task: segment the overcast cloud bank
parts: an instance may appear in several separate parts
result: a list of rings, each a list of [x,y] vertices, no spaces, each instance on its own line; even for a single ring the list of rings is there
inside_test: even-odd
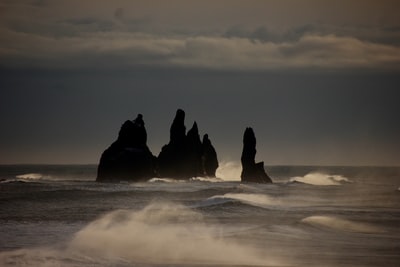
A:
[[[149,3],[145,1],[97,1],[95,7],[91,1],[10,1],[2,0],[0,6],[0,66],[4,68],[56,68],[60,69],[77,68],[121,68],[135,66],[202,68],[214,70],[267,70],[316,68],[317,69],[343,68],[400,70],[400,23],[394,14],[395,2],[386,0],[379,4],[366,1],[362,7],[357,1],[351,1],[345,5],[322,4],[318,1],[306,0],[297,2],[287,1],[188,1],[156,1]],[[321,22],[321,14],[325,14],[323,18],[325,22]]]
[[[86,68],[103,68],[124,67],[145,65],[152,66],[165,66],[231,70],[266,70],[288,68],[368,68],[399,69],[400,65],[400,47],[386,44],[379,44],[360,40],[353,37],[341,37],[333,35],[305,35],[298,39],[290,42],[266,42],[245,38],[217,36],[165,36],[143,33],[131,32],[100,32],[88,33],[77,36],[66,36],[59,38],[41,35],[3,30],[1,34],[2,44],[0,48],[0,57],[3,67]]]

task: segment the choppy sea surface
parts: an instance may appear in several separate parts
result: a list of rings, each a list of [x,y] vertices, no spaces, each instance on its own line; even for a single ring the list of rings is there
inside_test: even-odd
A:
[[[222,164],[217,173],[218,178],[194,178],[188,181],[155,178],[145,183],[95,183],[96,165],[28,165],[0,166],[0,266],[386,266],[400,266],[400,167],[331,167],[309,166],[267,166],[266,168],[275,183],[265,185],[239,182],[240,164],[228,162]]]

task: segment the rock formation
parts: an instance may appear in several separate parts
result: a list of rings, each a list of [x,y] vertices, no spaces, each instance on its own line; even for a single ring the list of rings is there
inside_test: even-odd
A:
[[[206,143],[202,143],[199,135],[197,123],[195,122],[187,134],[185,132],[186,128],[184,124],[185,114],[183,110],[178,109],[170,130],[170,142],[163,147],[158,157],[158,172],[160,177],[168,177],[172,178],[185,179],[198,176],[206,176],[215,177],[215,171],[218,166],[218,162],[215,150],[207,136]]]
[[[170,129],[170,142],[166,145],[163,146],[161,151],[158,157],[158,173],[160,177],[181,178],[185,177],[185,167],[186,156],[185,150],[186,128],[184,124],[185,116],[184,111],[179,109],[177,112]]]
[[[157,159],[152,153],[147,146],[147,135],[142,115],[140,113],[134,121],[126,121],[121,127],[118,138],[109,148],[104,151],[101,157],[98,169],[97,181],[104,182],[133,181],[145,181],[154,177],[164,177],[180,179],[188,179],[192,177],[215,177],[215,173],[218,166],[217,154],[209,139],[207,133],[201,142],[196,121],[186,135],[186,128],[184,124],[185,118],[185,111],[178,109],[170,129],[170,140],[168,144],[163,147]]]
[[[156,159],[147,146],[147,135],[142,115],[140,113],[134,121],[127,120],[122,126],[119,132],[118,139],[107,149],[102,154],[98,168],[97,181],[119,181],[123,180],[128,181],[144,181],[155,176],[155,171]]]
[[[204,172],[202,168],[202,159],[203,149],[198,130],[197,124],[198,123],[194,122],[193,126],[188,132],[186,138],[185,148],[186,160],[187,171],[188,177],[204,176],[203,175]]]
[[[209,177],[215,177],[216,169],[217,169],[219,165],[218,163],[217,154],[209,139],[207,134],[206,133],[203,137],[202,148],[203,146],[202,161],[202,167],[204,171],[204,176]]]
[[[266,173],[264,169],[264,162],[255,163],[256,147],[256,140],[255,135],[252,128],[246,128],[243,139],[243,149],[241,157],[242,168],[241,179],[242,182],[270,183],[272,183],[271,179]]]

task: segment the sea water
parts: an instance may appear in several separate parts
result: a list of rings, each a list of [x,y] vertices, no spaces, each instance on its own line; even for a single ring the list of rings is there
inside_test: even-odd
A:
[[[400,266],[400,168],[378,167],[266,166],[267,170],[275,184],[240,183],[240,164],[232,162],[222,163],[215,178],[194,178],[188,181],[156,178],[144,183],[95,183],[96,165],[32,165],[0,166],[0,266],[387,266]]]

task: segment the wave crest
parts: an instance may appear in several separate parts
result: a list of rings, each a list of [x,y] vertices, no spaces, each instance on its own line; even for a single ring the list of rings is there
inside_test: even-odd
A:
[[[232,161],[224,161],[219,163],[219,167],[216,171],[216,177],[226,181],[241,181],[240,175],[241,176],[242,167],[240,162]]]
[[[236,202],[240,202],[248,205],[265,208],[272,208],[283,204],[280,199],[263,194],[241,193],[226,193],[228,194],[212,196],[195,207],[204,207],[229,203]]]
[[[323,227],[335,230],[352,232],[365,233],[382,233],[386,231],[374,225],[365,223],[352,221],[336,217],[330,216],[311,216],[305,218],[301,220],[301,222],[315,226]]]
[[[91,223],[75,234],[69,243],[58,248],[38,248],[18,250],[0,253],[0,266],[134,266],[163,265],[195,266],[199,265],[232,266],[277,266],[282,264],[281,260],[275,259],[271,255],[265,256],[262,251],[230,239],[230,233],[222,226],[207,223],[203,218],[202,214],[192,210],[182,205],[170,203],[153,203],[139,211],[125,210],[116,210],[106,214]]]
[[[183,206],[174,204],[162,204],[156,203],[148,206],[140,211],[119,210],[109,213],[93,222],[76,234],[70,245],[70,249],[94,257],[121,258],[131,262],[164,263],[207,263],[230,264],[265,264],[265,260],[248,247],[225,240],[221,234],[221,229],[205,224],[202,215]]]
[[[341,175],[331,175],[323,173],[317,172],[312,172],[310,173],[309,173],[304,176],[294,177],[289,180],[292,182],[296,182],[313,185],[327,186],[332,185],[341,185],[344,183],[349,183],[352,181],[351,180]]]
[[[42,174],[38,173],[26,173],[28,174],[17,175],[16,177],[17,179],[30,180],[39,180],[44,178],[44,176]]]
[[[170,178],[152,178],[147,182],[154,183],[183,183],[187,181],[183,180],[182,180]]]

